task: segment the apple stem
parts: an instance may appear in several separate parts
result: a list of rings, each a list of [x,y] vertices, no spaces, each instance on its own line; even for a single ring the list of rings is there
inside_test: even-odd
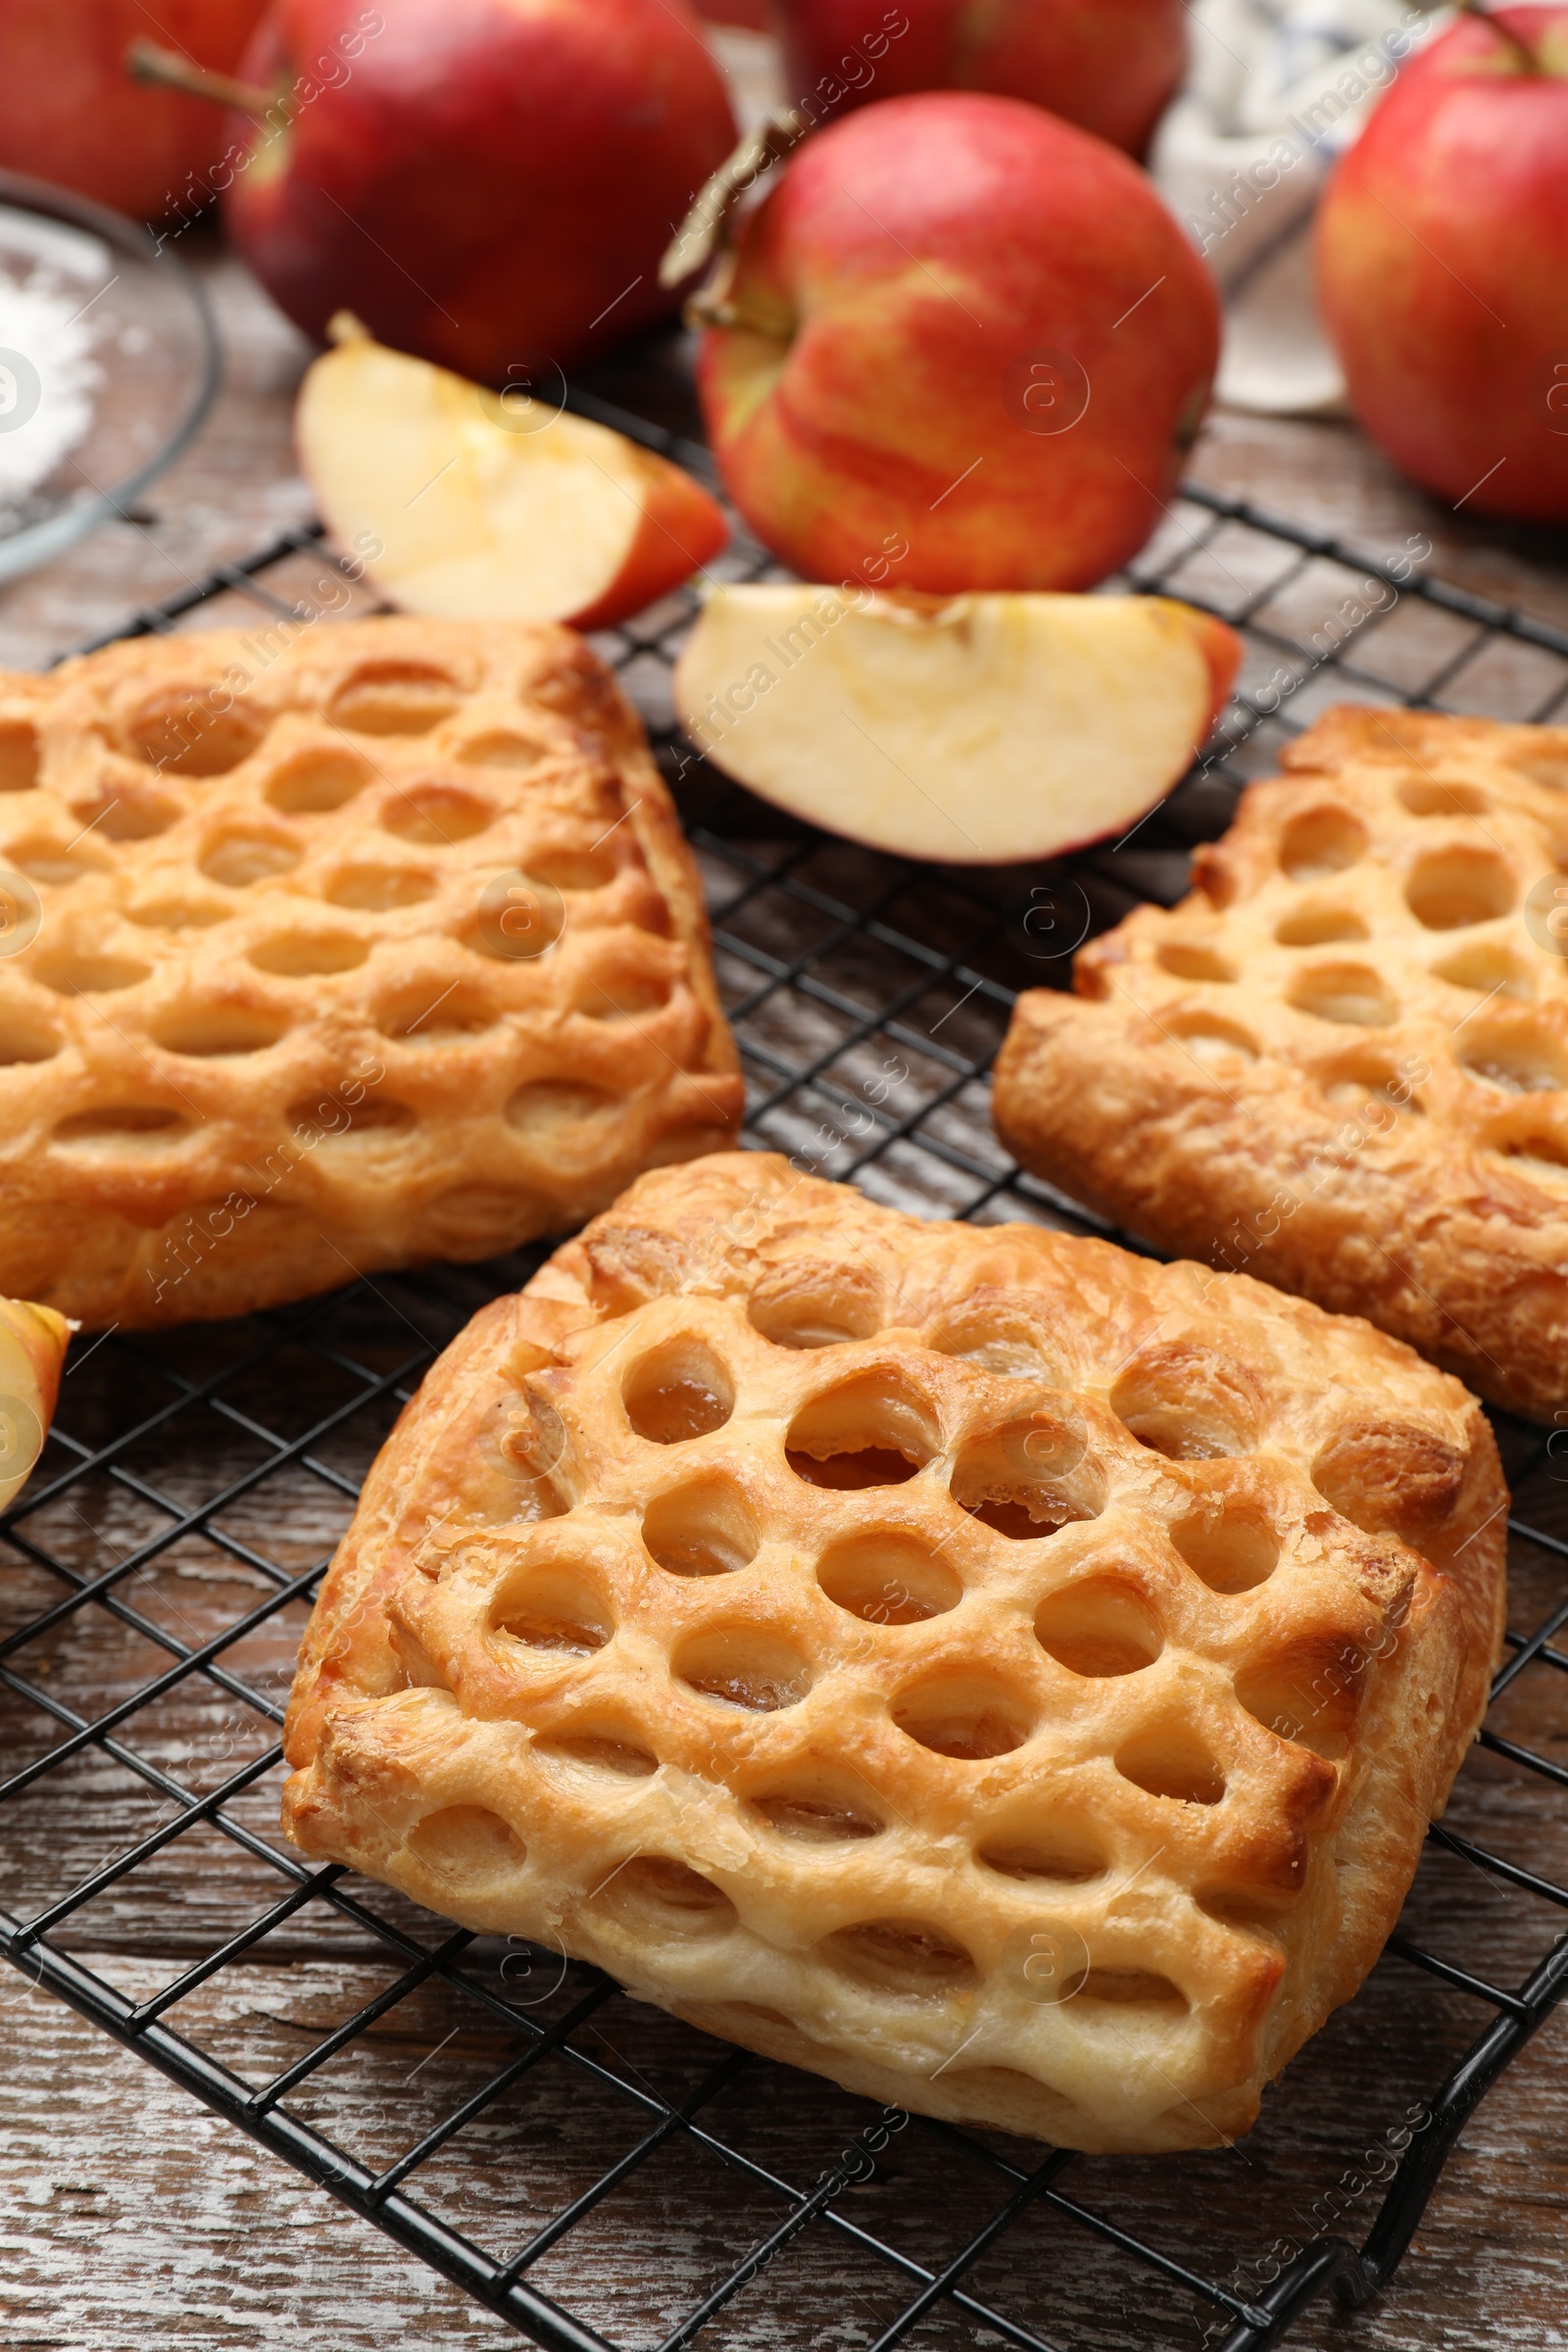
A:
[[[789,107],[772,111],[708,179],[661,262],[660,284],[672,288],[710,263],[721,240],[728,218],[744,194],[771,165],[789,153],[812,126],[800,109]]]
[[[730,291],[734,278],[736,258],[732,249],[727,249],[710,280],[688,298],[683,307],[683,318],[686,324],[695,329],[713,327],[739,329],[777,338],[781,332],[777,315],[756,312],[730,300]]]
[[[1538,76],[1543,71],[1541,61],[1531,44],[1511,26],[1505,24],[1481,0],[1457,0],[1459,13],[1471,15],[1486,24],[1510,52],[1514,63],[1525,73]]]
[[[129,77],[137,81],[177,90],[265,120],[281,103],[277,93],[193,64],[179,53],[139,36],[128,44],[122,63]]]

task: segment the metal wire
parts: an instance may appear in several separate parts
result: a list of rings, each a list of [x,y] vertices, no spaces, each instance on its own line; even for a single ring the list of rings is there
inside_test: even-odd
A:
[[[887,2352],[937,2312],[964,2342],[986,2329],[1025,2352],[1054,2352],[1053,2316],[976,2289],[971,2274],[997,2249],[1047,2230],[1077,2232],[1100,2264],[1107,2312],[1138,2285],[1168,2291],[1222,2352],[1264,2352],[1328,2288],[1355,2305],[1391,2281],[1464,2121],[1568,1986],[1568,1939],[1528,1929],[1534,1959],[1522,1983],[1499,1983],[1396,1935],[1413,2012],[1433,1982],[1490,2013],[1463,2060],[1433,2083],[1412,2034],[1405,2078],[1429,2121],[1407,2143],[1361,2243],[1319,2229],[1271,2268],[1212,2248],[1196,2194],[1184,2229],[1146,2231],[1105,2210],[1102,2172],[1060,2150],[1021,2165],[987,2137],[913,2118],[907,2126],[990,2209],[962,2242],[923,2257],[905,2242],[897,2186],[873,2209],[852,2194],[860,2180],[886,2177],[888,2137],[904,2121],[873,2115],[809,2184],[779,2173],[735,2122],[762,2063],[689,2034],[690,2078],[670,2096],[594,2034],[625,1999],[594,1971],[562,1965],[558,1997],[535,2015],[494,1985],[477,1940],[281,1846],[270,1807],[288,1640],[328,1557],[275,1558],[257,1529],[319,1510],[340,1526],[389,1414],[482,1298],[526,1277],[538,1252],[493,1266],[388,1279],[229,1329],[139,1342],[116,1332],[79,1355],[39,1473],[0,1531],[47,1595],[0,1643],[17,1761],[0,1784],[0,1834],[67,1800],[76,1767],[101,1769],[162,1809],[152,1827],[40,1899],[23,1895],[19,1837],[0,1835],[0,1949],[16,1967],[543,2346],[604,2352],[610,2340],[529,2276],[612,2197],[635,2196],[681,2155],[714,2166],[771,2219],[662,2336],[672,2352],[737,2302],[789,2339],[787,2254],[809,2236],[895,2297],[875,2349]],[[925,1213],[1022,1217],[1104,1230],[998,1152],[985,1113],[986,1077],[1019,981],[1064,985],[1076,937],[1145,897],[1175,897],[1192,844],[1224,828],[1237,788],[1333,693],[1422,708],[1512,696],[1501,715],[1545,719],[1568,705],[1568,633],[1200,487],[1188,487],[1126,585],[1178,593],[1243,627],[1250,653],[1242,693],[1193,774],[1134,837],[1021,875],[935,872],[858,851],[770,815],[679,751],[667,716],[667,667],[692,612],[685,594],[600,642],[648,715],[707,876],[720,977],[753,1088],[747,1140]],[[499,2101],[535,2096],[556,2069],[625,2116],[630,2141],[608,2163],[587,2139],[563,2151],[563,2179],[593,2175],[511,2246],[484,2244],[441,2215],[419,2168],[461,2165]],[[507,2034],[514,2047],[385,2163],[357,2150],[353,2098],[339,2089],[332,2126],[309,2111],[308,2087],[414,1994],[438,1995],[449,2021]],[[320,1950],[383,1956],[381,1988],[265,2080],[246,2076],[171,2013],[307,1928]],[[234,1860],[186,1966],[140,2001],[83,1959],[91,1905],[128,1898],[171,1847],[195,1836]],[[304,529],[126,621],[121,635],[158,631],[226,591],[272,616],[294,605],[267,581],[317,539]],[[1519,1904],[1568,1908],[1568,1887],[1453,1830],[1435,1828],[1425,1870],[1462,1866]],[[209,1786],[157,1729],[166,1700],[227,1707],[246,1751]],[[212,1628],[179,1623],[165,1572],[194,1544],[260,1592]],[[1512,1643],[1498,1689],[1566,1670],[1563,1604]],[[813,2079],[769,2069],[771,2104],[837,2130],[847,2102]],[[115,1698],[71,1698],[54,1667],[74,1640],[90,1642]],[[1489,1752],[1558,1801],[1568,1771],[1491,1730]],[[583,395],[573,404],[704,470],[707,452]],[[1516,1487],[1547,1467],[1546,1437],[1497,1418]],[[245,1463],[208,1488],[201,1471],[216,1431]],[[1551,1529],[1514,1520],[1523,1555],[1568,1552]],[[731,576],[760,576],[767,558],[740,540]],[[1293,617],[1308,588],[1331,621],[1305,632]],[[265,1673],[245,1661],[269,1638],[282,1644],[281,1665]],[[334,1398],[300,1417],[287,1398]]]

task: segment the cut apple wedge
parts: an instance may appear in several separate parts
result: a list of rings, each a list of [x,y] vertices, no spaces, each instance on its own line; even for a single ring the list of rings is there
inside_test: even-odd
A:
[[[0,1298],[0,1511],[8,1506],[24,1483],[38,1455],[54,1410],[63,1363],[73,1325],[52,1309]]]
[[[299,457],[332,539],[361,557],[373,585],[402,610],[442,617],[557,620],[584,628],[612,625],[677,586],[726,544],[728,527],[715,501],[681,469],[612,431],[513,390],[499,395],[452,372],[379,345],[347,319],[333,322],[339,342],[308,368],[295,414]]]
[[[1227,626],[1170,599],[1044,593],[971,593],[946,599],[792,585],[739,585],[712,589],[675,671],[676,710],[691,739],[721,767],[766,799],[827,829],[889,852],[951,862],[989,863],[1038,858],[1123,829],[1148,811],[1181,776],[1226,700],[1241,658],[1241,642]]]

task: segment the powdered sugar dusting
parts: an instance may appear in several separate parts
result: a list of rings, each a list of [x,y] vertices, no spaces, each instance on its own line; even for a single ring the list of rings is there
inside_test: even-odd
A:
[[[90,431],[105,374],[92,354],[100,331],[91,307],[112,281],[109,252],[98,239],[26,221],[12,213],[0,218],[0,529],[11,530],[27,520],[34,497]]]
[[[11,502],[41,485],[70,451],[79,445],[92,424],[95,396],[103,381],[102,370],[90,356],[95,334],[71,297],[37,285],[21,286],[0,279],[0,500]],[[19,368],[18,358],[30,364]]]

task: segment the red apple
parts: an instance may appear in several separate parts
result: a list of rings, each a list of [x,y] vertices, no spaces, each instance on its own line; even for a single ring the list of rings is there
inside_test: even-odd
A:
[[[400,609],[450,618],[558,620],[584,629],[610,626],[641,611],[708,563],[728,541],[728,525],[713,499],[683,470],[604,426],[532,401],[503,398],[448,371],[371,342],[347,319],[333,323],[340,342],[307,370],[295,415],[300,461],[328,529],[340,547],[363,552],[366,574]]]
[[[123,57],[133,39],[153,32],[203,68],[231,72],[265,10],[266,0],[157,0],[153,14],[140,0],[5,0],[0,7],[0,166],[63,185],[143,220],[161,217],[172,207],[224,144],[211,107],[192,97],[136,85],[125,74]]]
[[[679,295],[659,285],[659,259],[695,194],[735,144],[735,124],[722,79],[681,0],[279,0],[241,67],[249,82],[286,90],[322,56],[346,55],[347,73],[293,109],[285,130],[238,120],[225,220],[234,241],[282,310],[316,336],[338,309],[351,309],[380,340],[487,382],[543,380],[553,368],[576,367],[670,310]]]
[[[979,94],[936,93],[892,100],[833,123],[795,152],[761,205],[742,220],[736,247],[702,305],[712,320],[700,352],[700,387],[710,439],[734,501],[766,546],[808,579],[838,581],[875,563],[870,584],[920,590],[1083,588],[1132,557],[1156,523],[1205,405],[1220,339],[1214,281],[1142,172],[1117,150],[1030,105]]]
[[[1335,173],[1319,214],[1317,260],[1320,298],[1358,420],[1403,470],[1464,512],[1542,521],[1568,521],[1568,6],[1509,6],[1490,18],[1462,19],[1406,66]]]
[[[780,0],[787,98],[814,116],[916,91],[961,88],[1011,96],[1038,104],[1139,156],[1184,76],[1187,57],[1185,0],[905,0],[884,9],[869,0]]]
[[[1132,596],[967,595],[945,600],[772,583],[713,586],[675,668],[674,706],[690,738],[726,772],[808,821],[899,856],[984,864],[1045,858],[1134,824],[1178,781],[1226,701],[1242,656],[1242,641],[1227,625],[1170,599]]]

